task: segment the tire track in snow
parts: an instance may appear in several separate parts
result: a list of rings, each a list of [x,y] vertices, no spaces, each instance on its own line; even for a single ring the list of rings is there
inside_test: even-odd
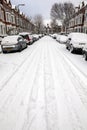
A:
[[[33,83],[31,94],[27,111],[27,116],[23,126],[22,130],[39,130],[37,129],[46,130],[58,130],[58,124],[57,113],[55,97],[54,90],[54,86],[52,76],[51,68],[49,59],[50,57],[49,52],[48,54],[49,48],[47,46],[48,43],[45,43],[47,42],[47,38],[45,42],[44,44],[43,42],[42,49],[42,53],[40,63],[39,63],[36,75],[37,75],[34,81],[34,85]]]
[[[44,85],[45,97],[46,111],[46,116],[47,126],[47,130],[56,130],[60,129],[58,127],[58,116],[56,102],[55,94],[55,90],[53,76],[51,63],[50,58],[51,58],[50,55],[49,50],[50,46],[48,46],[50,41],[46,39],[46,44],[45,42],[46,46],[45,50],[44,63]]]
[[[28,58],[32,56],[30,55],[34,55],[35,52],[36,54],[36,49],[38,46],[34,45],[34,47],[33,46],[31,49],[30,53],[27,54],[27,55],[19,65],[15,68],[14,69],[2,82],[1,80],[0,87],[0,91],[2,91],[6,85],[11,79],[18,70],[19,72],[19,70],[23,65]],[[35,46],[36,48],[35,47],[35,51],[34,48]],[[14,63],[13,65],[15,65]]]
[[[25,65],[20,68],[20,69],[11,79],[6,85],[5,90],[0,92],[0,115],[3,115],[3,120],[1,120],[1,124],[0,126],[2,126],[2,122],[7,123],[4,121],[8,120],[9,121],[9,118],[11,120],[9,116],[10,111],[13,116],[14,117],[16,118],[13,123],[13,128],[16,130],[16,129],[19,130],[19,127],[17,127],[18,125],[17,121],[19,117],[19,122],[21,122],[20,120],[21,116],[23,119],[22,115],[20,115],[21,113],[21,109],[24,109],[21,106],[20,102],[22,102],[22,106],[23,104],[24,108],[26,108],[26,107],[22,100],[25,100],[21,98],[26,97],[26,95],[30,89],[27,85],[26,87],[28,88],[25,89],[24,85],[25,87],[24,83],[26,83],[26,80],[24,76],[27,76],[25,75],[31,72],[28,72],[32,70],[33,70],[33,73],[34,73],[35,70],[36,72],[36,67],[38,62],[40,61],[37,60],[37,56],[40,60],[40,56],[39,58],[40,55],[38,51],[38,48],[36,52],[34,55],[33,55],[26,61],[25,62],[26,66],[27,65],[26,67]],[[7,126],[7,125],[5,126],[4,126],[3,126],[3,130],[4,130],[4,127],[6,128],[6,129],[7,130],[9,130],[9,128],[12,129],[12,125],[10,124],[11,122],[8,122],[8,123],[9,124],[7,129],[6,126]],[[35,74],[32,74],[33,76],[31,76],[33,78],[31,79],[30,80],[33,80],[34,75]],[[13,79],[16,77],[16,83],[14,83],[15,80]],[[29,70],[27,71],[27,66],[28,68]],[[17,77],[18,73],[19,75],[19,77]],[[11,83],[13,84],[11,88]],[[22,110],[24,114],[25,109],[24,111]],[[8,91],[7,89],[9,89],[9,93]],[[34,67],[34,69],[31,68]],[[31,83],[32,85],[32,82],[30,81]],[[30,96],[28,95],[27,95],[28,97]],[[14,113],[12,112],[13,110],[14,112]],[[4,117],[7,116],[7,118]],[[33,60],[31,59],[34,58]],[[22,84],[23,82],[23,86]],[[18,99],[18,103],[17,101]],[[20,111],[19,109],[20,107]],[[17,110],[18,112],[16,112]],[[17,115],[15,114],[17,113]],[[19,114],[20,116],[18,116]],[[24,80],[23,78],[24,77]],[[18,128],[15,128],[16,127]]]
[[[44,95],[44,91],[43,93],[44,88],[43,83],[44,85],[43,81],[44,83],[43,78],[43,64],[44,66],[43,59],[44,49],[40,46],[41,53],[40,54],[40,58],[37,68],[35,76],[32,87],[31,93],[29,99],[28,106],[27,110],[26,117],[24,124],[22,128],[22,130],[39,130],[37,129],[45,130],[47,129],[46,126],[45,114],[45,110]]]
[[[60,85],[58,86],[62,88],[58,90],[63,92],[60,93],[63,94],[64,98],[65,97],[64,101],[65,99],[65,107],[66,105],[67,109],[69,112],[66,113],[69,114],[69,120],[71,120],[71,128],[69,128],[69,129],[78,130],[86,130],[87,128],[87,119],[85,118],[87,118],[86,114],[87,116],[87,112],[86,110],[81,102],[80,98],[78,97],[78,93],[76,91],[74,85],[76,85],[72,83],[72,78],[69,71],[71,70],[69,65],[70,65],[70,64],[66,62],[65,57],[64,58],[63,54],[60,53],[60,50],[56,50],[56,44],[55,47],[51,49],[51,52],[53,52],[53,55],[52,56],[56,58],[54,59],[56,60],[52,61],[54,68],[55,73],[56,71],[56,75],[53,76],[59,77],[58,81],[59,80],[58,84]],[[68,124],[65,128],[65,130],[69,130],[68,129]],[[73,80],[75,77],[76,76],[73,76]],[[74,82],[76,83],[75,79]],[[76,72],[73,72],[73,74],[74,73]],[[61,119],[61,114],[60,117]],[[72,71],[70,72],[72,73]],[[62,76],[62,80],[61,78]],[[72,70],[74,71],[73,69]],[[77,81],[78,83],[78,80]],[[68,118],[67,119],[68,121]],[[62,130],[62,127],[61,128]]]
[[[61,51],[57,49],[57,53],[60,53],[61,57],[61,60],[65,62],[64,63],[66,62],[68,64],[65,64],[67,71],[69,71],[69,73],[71,77],[71,81],[75,87],[79,95],[82,102],[87,109],[87,84],[86,79],[87,81],[87,75],[86,75],[83,73],[81,73],[83,72],[78,69],[80,68],[77,68],[77,66],[73,64],[71,60],[67,57],[67,55],[61,53]]]

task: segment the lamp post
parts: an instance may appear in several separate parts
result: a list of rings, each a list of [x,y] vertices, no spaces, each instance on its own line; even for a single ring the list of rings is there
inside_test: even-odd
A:
[[[20,17],[19,8],[21,6],[25,6],[25,4],[18,4],[16,7],[18,11],[18,34],[20,30],[20,22],[19,17],[20,19],[19,15]]]
[[[25,6],[25,4],[19,4],[15,7],[18,9],[19,9],[19,6]]]

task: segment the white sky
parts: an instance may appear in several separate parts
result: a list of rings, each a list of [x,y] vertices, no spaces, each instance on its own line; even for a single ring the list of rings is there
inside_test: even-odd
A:
[[[62,2],[62,3],[67,1],[70,2],[70,1],[75,5],[79,5],[79,3],[83,0],[11,0],[11,3],[17,5],[21,3],[25,4],[25,6],[23,7],[20,6],[20,10],[22,11],[27,15],[33,17],[37,14],[41,14],[43,17],[43,18],[47,20],[50,19],[50,11],[52,6],[55,2],[60,3],[58,2]]]

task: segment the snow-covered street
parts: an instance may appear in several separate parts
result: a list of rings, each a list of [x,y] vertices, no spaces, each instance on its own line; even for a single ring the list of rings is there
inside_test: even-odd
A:
[[[16,53],[0,54],[0,130],[87,130],[87,62],[84,60],[82,55],[72,54],[66,49],[64,44],[60,44],[55,40],[48,36],[46,36],[41,39],[21,52]]]

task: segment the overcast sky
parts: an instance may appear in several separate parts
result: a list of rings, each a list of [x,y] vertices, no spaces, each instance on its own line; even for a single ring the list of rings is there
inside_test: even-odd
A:
[[[68,2],[71,1],[74,5],[78,5],[82,0],[11,0],[11,3],[15,5],[17,5],[21,3],[25,4],[24,8],[23,6],[20,6],[20,10],[23,12],[25,12],[23,13],[29,16],[33,17],[37,14],[41,14],[42,15],[44,19],[49,19],[50,17],[50,11],[52,6],[55,2],[60,3],[58,2],[63,2],[61,3],[68,1]]]

